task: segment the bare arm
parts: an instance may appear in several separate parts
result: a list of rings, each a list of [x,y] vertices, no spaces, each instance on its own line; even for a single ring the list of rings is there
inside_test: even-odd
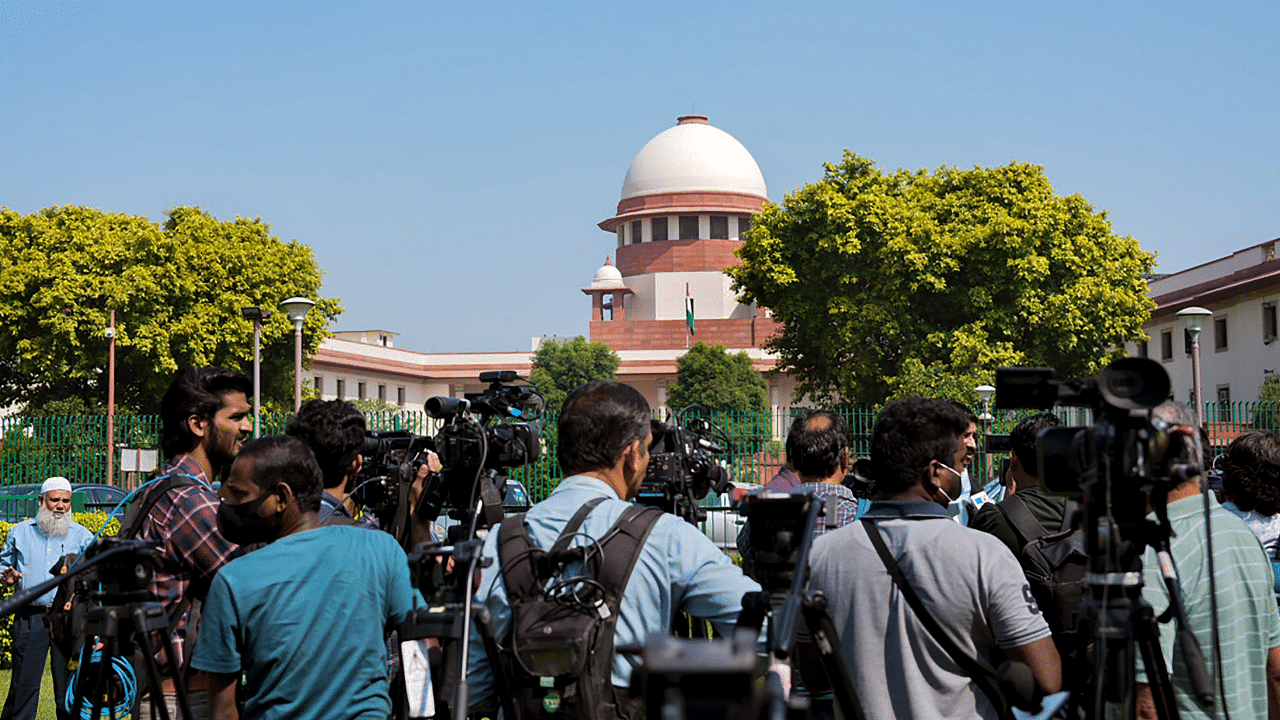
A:
[[[1004,650],[1009,660],[1024,663],[1029,666],[1041,690],[1046,694],[1056,693],[1062,689],[1061,670],[1061,660],[1052,638],[1044,638],[1029,644]]]
[[[1135,684],[1136,698],[1136,713],[1138,720],[1157,720],[1158,717],[1152,693],[1149,685],[1141,683]]]
[[[207,680],[203,683],[199,683],[194,678],[191,684],[194,690],[198,684],[203,684],[207,689],[210,705],[210,717],[214,720],[239,720],[238,708],[236,702],[236,690],[239,679],[239,674],[205,673],[201,675]]]
[[[1268,720],[1280,720],[1280,647],[1270,648],[1267,654],[1266,667],[1268,706]]]

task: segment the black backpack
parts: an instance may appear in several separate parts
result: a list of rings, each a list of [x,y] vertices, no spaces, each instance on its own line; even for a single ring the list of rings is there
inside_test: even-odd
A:
[[[601,497],[582,506],[569,521],[549,551],[534,546],[521,514],[505,519],[499,529],[499,561],[511,611],[511,630],[503,640],[502,668],[514,696],[515,720],[555,719],[560,720],[607,720],[637,716],[641,703],[624,692],[621,698],[611,682],[615,633],[622,595],[648,534],[663,512],[659,509],[634,505],[626,509],[606,534],[590,543],[570,549],[570,544],[586,516],[605,499]],[[581,563],[581,569],[576,576],[563,577],[566,564]]]
[[[99,579],[96,567],[80,574],[70,582],[59,585],[53,602],[44,619],[51,641],[67,661],[78,662],[87,622],[87,612],[95,604],[89,601],[89,592],[97,587]],[[150,489],[145,502],[135,502],[124,519],[118,537],[134,539],[141,530],[145,520],[156,503],[173,489],[197,484],[198,480],[191,476],[175,474],[155,481],[155,487]],[[61,557],[51,572],[55,575],[64,574],[74,567],[80,556],[73,554]],[[170,633],[186,609],[186,603],[178,608],[170,624]]]
[[[1065,661],[1077,655],[1077,635],[1080,606],[1089,593],[1086,577],[1088,566],[1084,530],[1078,519],[1081,515],[1077,501],[1068,500],[1061,526],[1054,533],[1045,528],[1033,515],[1018,494],[1013,494],[996,505],[1022,543],[1022,550],[1018,557],[1035,598],[1053,633],[1054,641]],[[1064,662],[1064,671],[1071,663]]]

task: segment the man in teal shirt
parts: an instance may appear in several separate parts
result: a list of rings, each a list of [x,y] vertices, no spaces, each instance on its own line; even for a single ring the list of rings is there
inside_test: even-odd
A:
[[[235,695],[242,670],[246,679],[245,716],[257,719],[355,718],[385,720],[391,712],[384,643],[389,631],[403,621],[417,597],[410,584],[405,553],[390,535],[349,526],[321,527],[317,518],[322,490],[321,472],[308,446],[297,438],[276,436],[253,441],[244,445],[219,493],[218,528],[231,541],[243,545],[266,542],[270,545],[230,562],[219,571],[210,590],[191,665],[205,676],[197,685],[207,686],[214,719],[238,719]]]

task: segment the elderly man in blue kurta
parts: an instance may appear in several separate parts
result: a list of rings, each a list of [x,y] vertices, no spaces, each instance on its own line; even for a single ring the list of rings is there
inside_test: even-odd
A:
[[[23,521],[11,529],[0,552],[0,580],[9,585],[18,584],[17,591],[34,586],[52,578],[50,570],[63,555],[83,553],[92,539],[91,533],[72,519],[71,508],[72,489],[69,481],[61,477],[51,477],[42,484],[36,517]],[[13,671],[7,698],[0,716],[4,720],[33,720],[36,716],[46,657],[52,651],[52,670],[55,698],[62,698],[65,694],[68,678],[67,663],[58,650],[50,645],[43,619],[53,601],[56,590],[52,589],[15,613],[12,634]],[[57,713],[59,720],[70,720],[70,714],[58,704]]]

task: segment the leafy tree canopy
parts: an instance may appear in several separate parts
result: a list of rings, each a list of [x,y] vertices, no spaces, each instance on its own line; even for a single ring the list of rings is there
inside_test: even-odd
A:
[[[327,333],[328,324],[340,311],[337,299],[319,298],[321,272],[309,247],[295,241],[283,242],[269,234],[269,225],[257,219],[218,220],[198,208],[176,207],[160,225],[140,216],[102,212],[91,207],[52,207],[25,216],[0,208],[0,321],[7,330],[0,338],[0,403],[47,407],[52,402],[77,398],[87,407],[104,407],[107,395],[108,341],[104,335],[110,310],[116,310],[116,398],[119,405],[140,412],[154,412],[176,369],[196,365],[217,365],[251,372],[253,324],[240,315],[243,306],[257,306],[275,313],[262,323],[262,382],[264,401],[292,405],[294,330],[278,303],[291,296],[311,297],[318,302],[304,323],[304,354],[313,354]]]
[[[727,270],[743,300],[769,308],[783,326],[769,347],[779,353],[782,367],[799,381],[798,392],[826,402],[871,403],[955,376],[962,382],[991,381],[994,367],[1010,365],[1048,365],[1065,377],[1091,375],[1119,353],[1123,342],[1144,338],[1141,327],[1151,311],[1145,278],[1155,259],[1132,238],[1112,235],[1110,222],[1079,195],[1056,196],[1041,167],[1021,162],[994,168],[882,171],[870,160],[847,151],[839,164],[826,164],[824,178],[788,194],[781,206],[768,204],[756,218],[739,252],[742,264]]]
[[[767,408],[767,383],[745,352],[730,355],[722,345],[712,346],[700,341],[677,360],[677,382],[667,392],[667,406],[677,412],[690,404],[701,404],[712,411],[764,412]]]
[[[593,380],[615,380],[621,358],[603,342],[588,342],[583,335],[566,341],[548,340],[543,342],[533,357],[530,380],[537,385],[546,401],[546,413],[559,413],[567,394],[579,386]]]

